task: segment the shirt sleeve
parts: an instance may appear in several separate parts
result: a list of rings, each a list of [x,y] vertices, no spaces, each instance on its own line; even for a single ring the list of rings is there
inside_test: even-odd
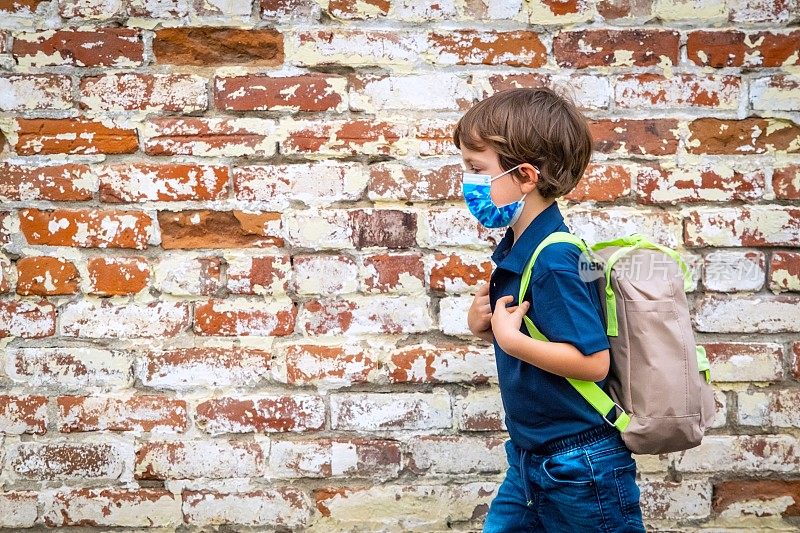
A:
[[[531,283],[531,287],[534,304],[528,312],[529,316],[540,331],[549,341],[570,343],[586,356],[602,350],[610,348],[603,321],[589,292],[590,288],[580,277],[578,273],[572,270],[552,269],[545,272]]]

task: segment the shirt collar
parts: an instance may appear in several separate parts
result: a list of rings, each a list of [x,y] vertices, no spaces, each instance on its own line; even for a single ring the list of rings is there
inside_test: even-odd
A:
[[[517,274],[521,274],[527,262],[538,245],[551,233],[557,230],[563,222],[563,217],[555,200],[549,206],[539,213],[523,231],[519,239],[514,244],[513,231],[510,227],[495,249],[492,255],[492,260],[498,267],[511,271]]]

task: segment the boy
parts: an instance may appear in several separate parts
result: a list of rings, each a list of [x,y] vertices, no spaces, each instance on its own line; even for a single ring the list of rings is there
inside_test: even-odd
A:
[[[614,409],[603,418],[565,379],[593,380],[604,389],[610,367],[610,355],[599,295],[595,286],[579,276],[580,249],[569,243],[553,243],[542,250],[535,263],[524,302],[516,302],[522,270],[538,244],[553,231],[569,231],[555,199],[569,193],[579,182],[591,158],[592,140],[587,122],[571,101],[546,87],[505,90],[476,104],[459,120],[454,133],[454,143],[461,151],[465,166],[464,195],[471,213],[486,227],[509,227],[491,257],[496,266],[489,283],[478,290],[467,316],[471,333],[494,344],[501,396],[510,438],[504,443],[509,465],[505,478],[491,504],[484,526],[484,533],[535,531],[644,531],[636,475],[636,463],[613,423]],[[525,313],[550,342],[530,338],[521,324]]]

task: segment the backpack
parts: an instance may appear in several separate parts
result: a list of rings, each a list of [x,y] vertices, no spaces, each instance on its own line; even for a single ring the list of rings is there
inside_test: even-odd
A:
[[[535,260],[544,247],[554,242],[567,242],[578,246],[590,261],[581,260],[581,268],[596,268],[595,285],[604,304],[603,317],[610,346],[611,363],[607,382],[608,394],[594,382],[565,378],[601,415],[605,421],[619,430],[626,445],[635,454],[655,454],[685,450],[699,445],[706,429],[714,422],[715,406],[709,364],[704,347],[696,345],[685,291],[691,286],[691,272],[677,251],[650,241],[639,233],[597,243],[590,247],[583,239],[566,232],[553,232],[539,244],[523,270],[518,301],[522,302],[529,284]],[[527,315],[523,319],[530,337],[547,341]],[[617,414],[613,423],[607,418],[613,408]]]

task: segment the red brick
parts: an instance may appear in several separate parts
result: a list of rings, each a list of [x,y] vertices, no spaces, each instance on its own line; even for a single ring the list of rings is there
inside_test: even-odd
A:
[[[191,155],[208,157],[217,156],[226,156],[237,157],[247,155],[256,155],[266,157],[274,155],[276,150],[275,124],[273,120],[251,117],[190,117],[168,117],[154,118],[145,123],[143,149],[147,155]]]
[[[671,119],[616,119],[589,120],[589,125],[594,141],[596,150],[602,153],[617,154],[621,152],[635,156],[644,155],[668,155],[676,153],[678,141],[677,133],[678,121]]]
[[[681,108],[693,107],[723,109],[737,109],[742,90],[741,77],[730,75],[724,76],[684,74],[675,75],[668,77],[660,74],[645,73],[618,76],[615,82],[615,106],[619,108],[650,109],[654,106]]]
[[[141,33],[138,29],[114,27],[92,29],[66,28],[36,32],[22,32],[16,34],[13,42],[12,53],[20,65],[43,66],[54,66],[65,65],[81,67],[131,67],[143,64],[144,47]]]
[[[313,335],[328,335],[369,333],[384,334],[419,333],[428,331],[433,327],[428,305],[429,301],[427,297],[411,296],[372,296],[347,299],[331,299],[311,300],[305,303],[301,315],[298,319],[299,326],[305,333]]]
[[[61,246],[108,248],[127,248],[146,249],[153,230],[150,217],[146,213],[139,211],[88,209],[75,210],[59,209],[52,210],[22,209],[19,213],[20,230],[29,244]]]
[[[774,251],[771,256],[769,273],[770,289],[774,291],[800,291],[800,252],[792,251]]]
[[[20,155],[53,154],[112,154],[135,153],[138,148],[138,136],[135,128],[108,126],[101,121],[81,118],[51,119],[34,119],[16,118],[18,139],[14,147],[15,152]]]
[[[686,47],[688,59],[698,65],[717,68],[749,66],[760,67],[773,67],[800,65],[796,52],[800,43],[800,31],[792,31],[780,33],[771,31],[747,32],[732,30],[696,30],[688,33]]]
[[[42,521],[49,527],[75,526],[153,528],[177,527],[182,524],[181,502],[179,497],[169,490],[157,488],[138,488],[129,489],[118,487],[111,488],[89,488],[61,489],[52,496],[48,497],[44,504]]]
[[[100,182],[100,200],[107,203],[156,201],[192,201],[222,200],[227,196],[228,168],[224,166],[192,164],[193,163],[160,165],[144,163],[133,163],[103,166],[95,169]]]
[[[0,86],[5,94],[3,100],[0,104],[0,108],[4,111],[49,110],[63,110],[72,108],[72,83],[69,76],[48,74],[13,74],[0,76]]]
[[[370,66],[374,65],[383,67],[396,66],[409,66],[419,60],[422,44],[420,34],[409,30],[393,29],[389,30],[372,28],[366,29],[336,28],[330,29],[314,29],[297,31],[292,33],[293,46],[292,63],[296,66],[325,66],[341,62],[345,55],[348,67]]]
[[[617,200],[630,194],[631,175],[625,166],[614,164],[598,164],[592,163],[587,168],[584,175],[572,191],[565,196],[567,200],[576,202],[591,201],[607,202]]]
[[[210,296],[217,293],[223,286],[221,277],[222,267],[222,258],[213,256],[197,257],[188,257],[181,254],[160,257],[158,262],[153,268],[158,274],[153,281],[154,287],[162,293],[179,296],[196,295]]]
[[[366,256],[363,259],[364,272],[363,277],[363,292],[374,293],[418,292],[423,290],[424,280],[424,267],[421,254],[417,253],[406,254],[392,253],[385,253]]]
[[[0,3],[0,14],[5,13],[19,15],[29,15],[35,13],[40,5],[46,0],[5,0]]]
[[[122,303],[107,298],[95,299],[78,299],[63,304],[59,310],[60,335],[66,337],[109,338],[123,338],[132,337],[152,338],[173,337],[187,331],[191,323],[189,310],[190,302],[174,300],[155,300],[147,302],[138,302],[134,300]]]
[[[90,167],[84,164],[68,163],[59,165],[39,166],[21,165],[9,162],[2,162],[0,166],[0,199],[12,201],[48,200],[53,201],[87,201],[92,199],[93,195]]]
[[[37,338],[52,336],[55,332],[56,307],[45,300],[33,301],[27,300],[0,300],[0,338],[8,337]]]
[[[273,488],[225,493],[208,490],[193,491],[187,490],[182,492],[184,522],[193,526],[241,525],[246,526],[270,526],[270,529],[280,529],[292,531],[303,529],[312,522],[312,510],[305,493],[299,489],[291,487]]]
[[[423,430],[451,428],[451,410],[449,392],[438,390],[432,393],[344,393],[330,394],[331,428],[335,430],[373,431],[380,430]]]
[[[96,111],[169,111],[186,113],[206,110],[208,106],[206,79],[190,74],[157,74],[120,73],[83,77],[80,83],[80,108]]]
[[[428,37],[428,60],[435,64],[478,65],[504,65],[512,67],[526,67],[535,68],[544,66],[547,59],[547,51],[536,32],[523,30],[505,31],[452,30],[447,32],[441,31],[431,32]]]
[[[632,17],[636,18],[641,17],[651,17],[653,14],[652,9],[654,4],[621,3],[614,0],[599,0],[596,5],[597,11],[605,21],[616,21],[619,19],[628,19]]]
[[[747,382],[758,381],[762,382],[781,381],[784,377],[783,366],[784,352],[782,346],[776,343],[710,342],[703,342],[702,345],[705,349],[711,365],[711,380],[719,382]]]
[[[559,67],[576,68],[615,66],[624,67],[631,66],[644,67],[661,65],[664,57],[668,64],[677,65],[679,61],[679,42],[680,36],[677,31],[644,29],[595,29],[583,30],[561,31],[553,38],[553,54]]]
[[[310,395],[272,395],[255,398],[226,397],[211,399],[200,403],[197,407],[197,427],[210,434],[233,433],[262,433],[310,431],[322,429],[325,422],[325,405],[321,397]]]
[[[484,99],[495,94],[506,90],[520,88],[534,88],[542,86],[551,86],[554,80],[553,76],[546,74],[530,72],[514,72],[510,73],[499,73],[495,74],[489,73],[482,77],[476,76],[473,80],[473,85],[479,85],[475,82],[483,82],[480,86],[476,87],[479,91],[479,99]]]
[[[157,29],[153,41],[153,53],[157,64],[168,64],[206,66],[221,65],[248,65],[277,66],[282,64],[284,59],[284,50],[283,35],[276,30],[267,28],[247,29],[220,27],[177,27]]]
[[[729,333],[773,333],[788,332],[795,333],[800,332],[800,315],[796,312],[800,302],[800,295],[778,295],[754,293],[724,294],[710,293],[695,301],[692,319],[695,330],[700,332]]]
[[[186,440],[184,441],[155,441],[138,443],[136,451],[135,479],[144,480],[159,480],[207,478],[211,479],[241,477],[259,477],[263,475],[268,447],[256,442]],[[214,461],[208,461],[207,457],[213,457]]]
[[[731,4],[730,22],[737,23],[758,23],[785,24],[792,16],[793,4],[786,0],[779,0],[781,1],[762,3],[758,2],[747,2],[740,4],[735,3]]]
[[[750,105],[753,110],[762,111],[800,111],[800,104],[796,95],[800,85],[800,77],[783,74],[772,74],[774,75],[761,77],[751,80],[749,90]]]
[[[504,443],[506,439],[502,437],[468,436],[462,435],[426,435],[412,438],[408,443],[407,466],[408,470],[418,475],[456,475],[504,472],[509,467]]]
[[[688,126],[690,135],[686,143],[687,151],[694,154],[710,154],[741,155],[759,154],[778,151],[792,153],[800,152],[800,126],[789,120],[750,117],[740,120],[702,118],[691,121]]]
[[[326,478],[337,477],[378,479],[383,480],[397,478],[402,468],[402,456],[401,443],[395,440],[360,438],[352,439],[318,439],[311,441],[285,440],[272,442],[271,446],[268,476],[272,478]]]
[[[714,484],[714,495],[712,506],[715,513],[724,513],[729,514],[733,512],[744,515],[757,514],[757,516],[773,516],[777,514],[783,517],[796,517],[800,515],[800,480],[776,480],[746,479],[721,481]],[[778,506],[774,502],[784,499],[794,503]],[[758,508],[757,512],[747,510],[747,509]]]
[[[188,428],[187,401],[159,395],[139,395],[127,397],[89,396],[60,396],[57,400],[59,415],[59,432],[114,431],[177,432],[182,433]]]
[[[189,3],[178,0],[169,0],[165,2],[161,2],[153,3],[148,0],[129,0],[128,4],[128,13],[130,17],[153,18],[178,19],[184,17],[188,14]]]
[[[497,483],[485,481],[461,483],[427,480],[422,484],[416,481],[399,484],[378,484],[345,486],[341,484],[315,489],[314,494],[319,517],[318,521],[331,531],[349,531],[365,528],[370,531],[389,531],[397,528],[398,518],[391,513],[383,513],[374,511],[385,507],[404,509],[402,521],[424,531],[440,531],[451,529],[453,523],[483,521],[497,489]],[[432,500],[448,509],[447,513],[431,512],[429,507]]]
[[[353,74],[348,77],[349,99],[349,111],[364,113],[378,113],[392,111],[401,112],[413,107],[417,112],[458,111],[465,112],[476,100],[474,88],[466,75],[446,72],[435,72],[404,75],[396,75],[380,73],[363,73]],[[423,100],[418,97],[422,94],[426,95]]]
[[[162,240],[161,246],[165,249],[235,248],[259,248],[277,246],[283,246],[283,240],[280,236],[281,218],[280,213],[264,212],[189,210],[177,212],[158,211],[158,219]]]
[[[6,490],[0,496],[0,527],[7,528],[32,528],[37,520],[38,512],[38,493],[34,491]]]
[[[353,242],[357,248],[375,247],[400,248],[412,247],[416,245],[416,236],[417,226],[416,213],[397,210],[383,209],[364,209],[349,212],[352,226]]]
[[[789,362],[793,364],[792,376],[796,379],[800,379],[800,340],[792,344],[793,361]]]
[[[800,246],[800,209],[787,206],[754,205],[747,207],[699,208],[687,211],[684,218],[684,242],[690,247],[707,246],[742,246],[746,247],[781,246]]]
[[[346,93],[346,78],[321,74],[309,74],[290,76],[273,76],[261,74],[250,74],[241,76],[215,77],[215,106],[220,109],[231,111],[251,111],[256,110],[321,112],[326,111],[340,112],[347,110]]]
[[[235,336],[284,336],[293,333],[297,309],[290,300],[286,299],[267,304],[262,300],[217,299],[203,303],[198,301],[195,305],[194,324],[195,334],[200,335]]]
[[[407,125],[373,119],[339,119],[315,120],[289,120],[282,126],[286,129],[285,137],[280,142],[280,152],[289,155],[312,155],[317,158],[325,156],[334,157],[347,157],[363,155],[400,155],[406,151],[399,141],[408,134],[409,129]]]
[[[780,199],[793,200],[800,200],[800,165],[793,164],[774,169],[772,182],[776,197]]]
[[[762,198],[766,188],[766,178],[763,170],[741,171],[724,167],[720,169],[714,165],[703,165],[705,166],[663,169],[656,166],[642,166],[635,176],[636,191],[639,203],[652,205],[663,204],[673,205],[679,203],[754,201]]]
[[[12,269],[13,269],[11,261],[0,255],[0,294],[8,293],[11,289],[12,283]]]
[[[416,201],[455,200],[461,198],[461,186],[462,166],[457,164],[447,165],[432,169],[421,169],[413,166],[390,163],[379,163],[369,166],[370,175],[367,190],[369,198],[373,200]]]
[[[363,165],[356,162],[341,162],[324,160],[317,162],[301,163],[282,165],[258,165],[236,166],[233,170],[233,185],[236,199],[255,202],[277,211],[286,210],[296,201],[311,206],[325,206],[341,201],[352,201],[361,199],[367,178]]]
[[[43,434],[47,431],[46,427],[48,419],[47,412],[48,397],[44,396],[24,395],[0,395],[0,434],[18,435],[23,434]]]
[[[328,12],[334,17],[338,19],[351,20],[361,20],[373,18],[383,18],[387,16],[391,5],[389,0],[366,0],[360,3],[347,0],[329,0],[327,8]],[[430,9],[442,7],[437,4],[433,4]]]
[[[21,347],[8,350],[7,373],[16,382],[23,383],[30,387],[45,388],[50,387],[60,390],[85,390],[89,387],[105,387],[109,389],[127,388],[133,385],[133,356],[128,352],[90,347]]]
[[[234,347],[228,348],[192,347],[145,351],[140,355],[138,377],[144,386],[160,389],[184,390],[200,387],[252,387],[271,381],[272,361],[273,357],[271,353],[265,350]]]
[[[460,155],[460,151],[455,146],[453,142],[453,133],[456,121],[436,118],[431,118],[427,119],[423,118],[416,123],[415,136],[417,143],[417,149],[421,157],[429,156]]]
[[[454,415],[458,420],[458,426],[461,431],[506,431],[505,414],[499,392],[495,387],[480,391],[476,390],[468,392],[467,396],[461,396],[456,399],[454,410]]]
[[[492,265],[491,261],[480,256],[468,256],[464,254],[453,253],[449,254],[437,253],[433,257],[433,263],[430,269],[429,282],[430,289],[434,291],[455,292],[461,292],[475,288],[481,283],[488,282],[492,271]]]
[[[150,271],[146,258],[140,257],[94,257],[89,259],[87,266],[89,277],[89,293],[100,296],[108,296],[134,294],[139,292],[147,287],[150,275]]]
[[[390,353],[389,374],[389,381],[393,383],[442,383],[463,382],[477,384],[484,384],[490,381],[497,381],[497,374],[493,352],[472,347],[450,344],[435,345],[424,344],[398,348]]]
[[[380,367],[380,361],[370,356],[370,352],[359,345],[336,345],[292,344],[285,347],[285,352],[288,383],[294,385],[313,384],[319,382],[329,385],[333,384],[347,386],[356,383],[368,383],[371,374],[377,372]]]
[[[292,267],[289,255],[263,255],[261,256],[230,256],[226,259],[228,263],[227,274],[227,288],[230,294],[263,294],[268,295],[285,294],[288,288]]]
[[[132,463],[133,458],[125,448],[108,443],[68,443],[64,442],[50,443],[27,442],[8,449],[7,460],[11,471],[20,479],[41,480],[73,480],[118,479],[127,465]]]
[[[61,0],[58,2],[58,9],[59,15],[63,18],[107,19],[125,14],[121,2],[110,2],[107,0],[85,0],[82,2],[74,2],[66,0]]]
[[[76,294],[79,289],[79,274],[75,265],[70,261],[60,257],[42,256],[33,256],[18,259],[16,263],[18,275],[16,292],[21,295],[59,295]]]
[[[313,0],[260,0],[259,5],[261,12],[262,18],[275,18],[281,20],[294,20],[301,19],[318,21],[320,8],[319,4]]]
[[[319,294],[323,295],[344,294],[357,292],[359,284],[358,268],[355,261],[350,256],[344,255],[296,255],[293,259],[293,271],[294,290],[299,294]]]

